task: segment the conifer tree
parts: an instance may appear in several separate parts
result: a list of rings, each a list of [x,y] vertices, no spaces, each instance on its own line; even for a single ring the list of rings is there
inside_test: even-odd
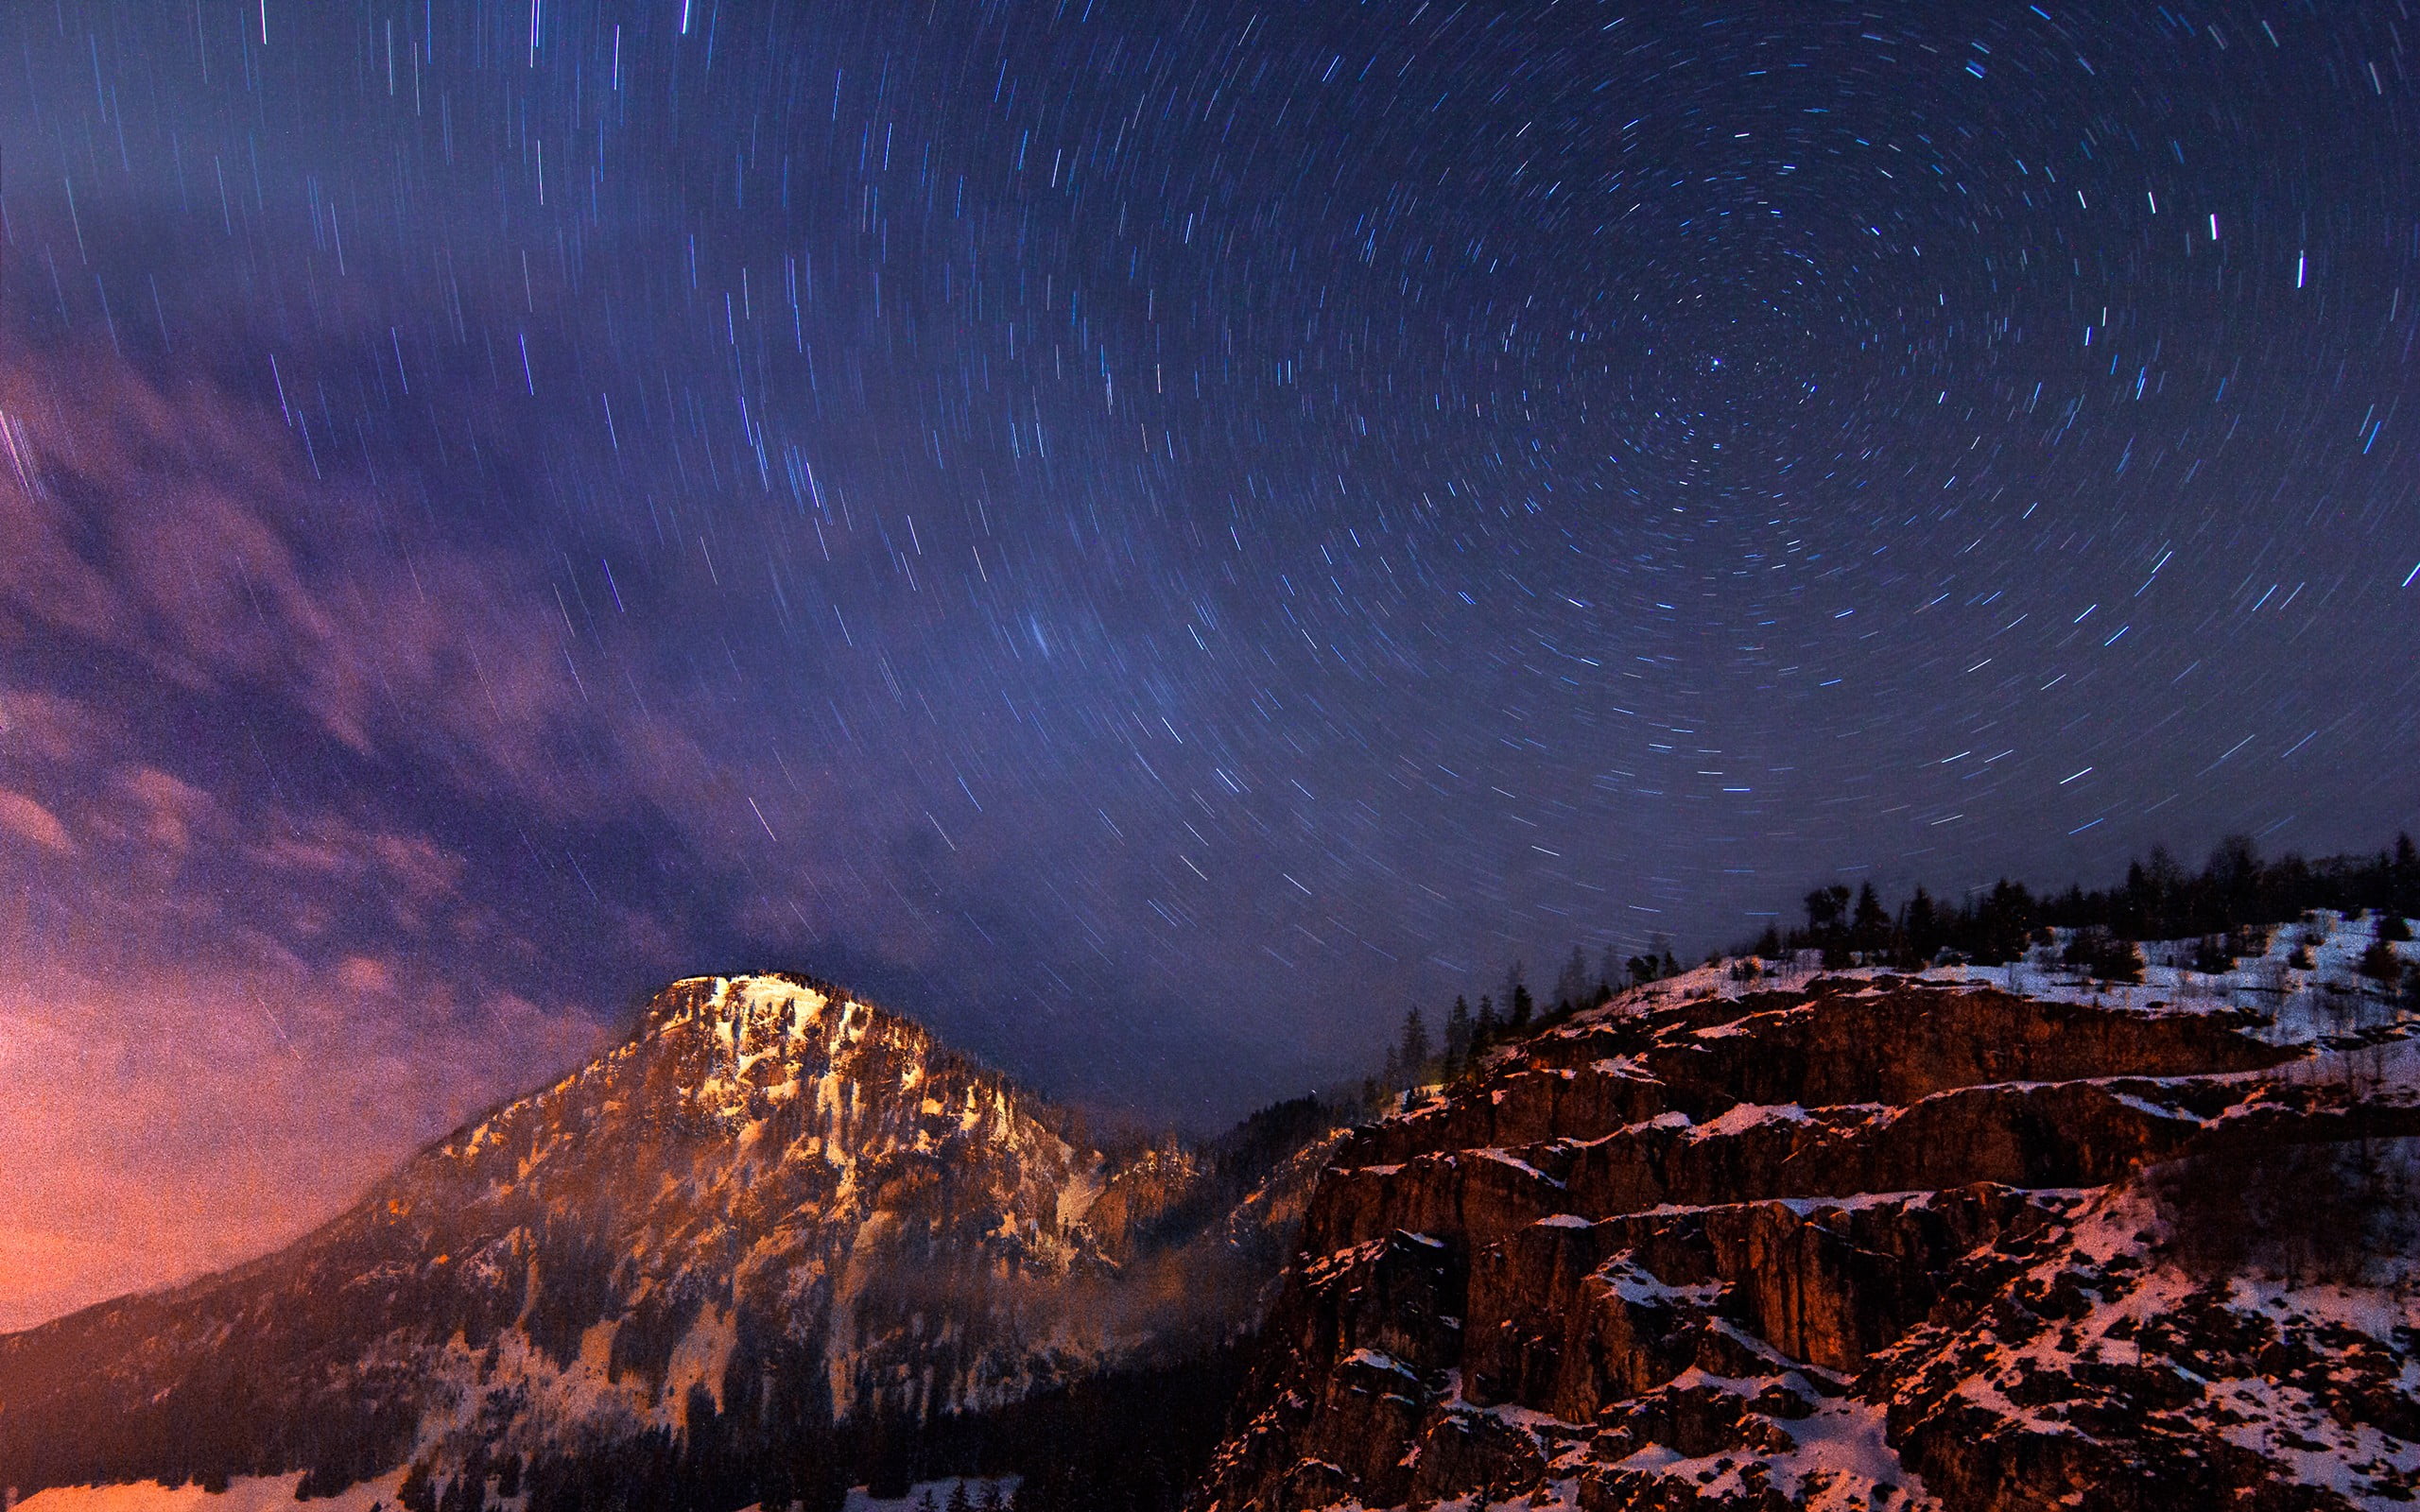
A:
[[[1426,1027],[1420,1008],[1415,1005],[1407,1011],[1397,1055],[1402,1085],[1410,1086],[1420,1084],[1431,1057],[1431,1050]]]
[[[1887,942],[1891,920],[1870,881],[1860,885],[1851,920],[1853,949],[1869,952],[1880,951]]]
[[[1919,884],[1901,911],[1900,928],[1912,964],[1919,965],[1928,962],[1940,944],[1941,925],[1935,903],[1926,889]]]
[[[1804,900],[1809,933],[1819,943],[1835,934],[1842,925],[1851,894],[1845,885],[1834,885],[1808,891]]]
[[[2374,938],[2360,959],[2358,969],[2361,975],[2380,983],[2386,991],[2392,992],[2402,975],[2403,964],[2393,944],[2382,936]]]
[[[1449,1078],[1459,1074],[1468,1063],[1473,1046],[1474,1022],[1465,998],[1458,994],[1447,1015],[1443,1030],[1445,1073]]]
[[[1583,1005],[1588,991],[1588,970],[1585,955],[1581,946],[1575,944],[1558,975],[1553,1005],[1558,1011]]]

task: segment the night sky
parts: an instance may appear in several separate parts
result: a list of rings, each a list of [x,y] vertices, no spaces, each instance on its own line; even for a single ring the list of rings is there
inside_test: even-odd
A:
[[[1353,5],[570,0],[17,0],[0,10],[0,1326],[254,1252],[330,1212],[420,1139],[579,1059],[671,975],[787,965],[847,982],[1059,1096],[1202,1126],[1369,1063],[1404,1009],[1666,933],[1684,955],[1747,937],[1815,883],[2099,882],[2156,841],[2191,859],[2238,830],[2270,851],[2370,848],[2420,820],[2420,18],[2388,3]]]

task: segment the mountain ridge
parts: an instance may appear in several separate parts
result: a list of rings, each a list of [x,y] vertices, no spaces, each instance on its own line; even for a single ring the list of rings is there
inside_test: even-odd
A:
[[[2109,949],[2080,930],[2036,928],[1996,963],[1824,964],[1831,950],[1724,961],[1557,1010],[1470,1054],[1352,1130],[1316,1103],[1275,1105],[1217,1143],[1090,1146],[1072,1114],[829,983],[783,975],[683,978],[652,998],[629,1037],[574,1074],[458,1126],[305,1243],[216,1277],[0,1338],[0,1485],[296,1475],[302,1496],[372,1485],[411,1512],[838,1506],[843,1489],[975,1470],[1025,1477],[1014,1512],[1161,1512],[1189,1489],[1191,1512],[1304,1512],[1526,1501],[1539,1512],[1841,1512],[1877,1507],[2131,1512],[2190,1503],[2309,1512],[2402,1505],[2420,1482],[2420,1057],[2401,916],[2315,913],[2299,925]]]
[[[342,1214],[280,1252],[159,1293],[115,1299],[0,1340],[0,1481],[26,1487],[98,1479],[204,1480],[302,1469],[323,1491],[410,1460],[442,1466],[513,1459],[571,1466],[643,1450],[682,1476],[741,1476],[803,1456],[880,1458],[908,1424],[994,1412],[1109,1370],[1198,1356],[1247,1327],[1292,1211],[1287,1193],[1255,1190],[1170,1233],[1143,1221],[1232,1180],[1176,1145],[1115,1159],[1078,1141],[1072,1116],[898,1017],[810,976],[683,978],[653,996],[628,1037],[577,1070],[436,1139]],[[1104,1235],[1085,1222],[1106,1196],[1119,1221]],[[777,1472],[767,1491],[824,1494]]]

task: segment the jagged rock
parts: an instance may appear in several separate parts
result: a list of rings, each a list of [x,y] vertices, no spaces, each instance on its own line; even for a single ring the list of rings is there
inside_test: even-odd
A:
[[[2419,1311],[2391,1289],[2328,1314],[2303,1283],[2183,1280],[2187,1243],[2251,1267],[2218,1216],[2200,1221],[2152,1190],[2196,1162],[2258,1162],[2278,1147],[2383,1148],[2416,1133],[2412,1047],[2390,1029],[2366,1083],[2247,1011],[2053,1000],[1944,978],[1854,972],[1739,995],[1713,970],[1621,998],[1521,1042],[1441,1095],[1348,1138],[1314,1194],[1270,1333],[1295,1346],[1263,1360],[1196,1508],[1204,1512],[1522,1501],[1604,1512],[1943,1506],[1954,1509],[2386,1506],[2420,1488]],[[2340,1229],[2361,1206],[2337,1202]]]

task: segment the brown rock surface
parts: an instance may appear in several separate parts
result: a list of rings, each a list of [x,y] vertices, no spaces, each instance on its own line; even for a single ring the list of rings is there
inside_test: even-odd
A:
[[[2392,1152],[2420,1145],[2401,1029],[2373,1033],[2368,1077],[2341,1073],[2353,1049],[2281,1042],[2251,1013],[2114,1006],[1917,978],[1853,973],[1740,995],[1711,971],[1628,996],[1515,1045],[1441,1094],[1349,1138],[1313,1194],[1259,1368],[1197,1505],[1203,1512],[1510,1503],[1586,1509],[1974,1508],[2338,1507],[2401,1503],[2420,1488],[2420,1383],[2410,1287],[2367,1211],[2409,1209]],[[2283,1146],[2318,1150],[2292,1179],[2369,1183],[2345,1208],[2378,1263],[2341,1274],[2335,1312],[2310,1300],[2311,1274],[2273,1278],[2218,1225],[2198,1243],[2236,1269],[2192,1280],[2192,1221],[2166,1172],[2217,1188]]]

